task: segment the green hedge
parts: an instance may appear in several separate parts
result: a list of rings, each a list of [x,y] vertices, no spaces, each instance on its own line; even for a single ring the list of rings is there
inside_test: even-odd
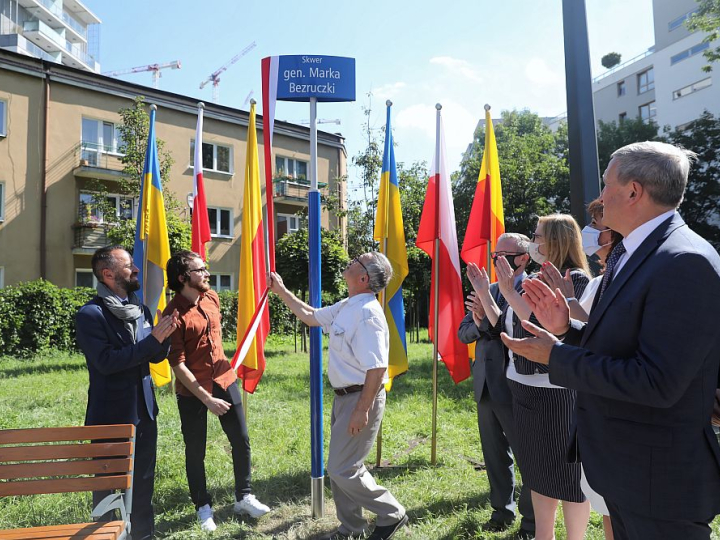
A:
[[[79,308],[96,295],[94,288],[60,288],[47,281],[41,280],[22,283],[0,289],[0,353],[20,357],[28,357],[47,349],[72,350],[76,349],[75,336],[75,316]],[[230,341],[236,341],[237,307],[237,292],[221,292],[220,296],[221,304],[223,339]],[[270,294],[270,307],[271,331],[275,334],[289,334],[293,332],[294,316],[276,295]]]
[[[75,348],[75,316],[78,309],[95,295],[95,290],[87,288],[66,289],[57,287],[51,283],[41,279],[0,289],[0,350],[4,354],[22,357],[26,357],[47,349],[71,350]]]

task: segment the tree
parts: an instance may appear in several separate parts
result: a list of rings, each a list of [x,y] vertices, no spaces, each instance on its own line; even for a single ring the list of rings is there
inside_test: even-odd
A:
[[[639,117],[624,120],[619,123],[598,121],[597,137],[599,164],[601,173],[605,171],[610,160],[610,157],[614,151],[622,147],[635,142],[658,140],[658,126],[654,121],[646,122]]]
[[[621,63],[621,55],[616,52],[611,52],[602,57],[601,63],[607,70]]]
[[[720,0],[698,0],[698,10],[686,22],[686,27],[692,32],[700,31],[707,32],[707,36],[703,39],[703,43],[712,43],[720,38]],[[720,60],[720,46],[710,47],[702,53],[709,63],[701,69],[706,72],[710,72],[712,68],[709,64]]]
[[[189,250],[191,247],[191,229],[188,225],[185,220],[174,213],[168,212],[166,215],[166,221],[168,229],[168,237],[171,254],[181,250]],[[109,227],[106,232],[108,240],[111,244],[123,246],[128,252],[132,254],[134,245],[136,225],[136,220],[123,220],[112,227]]]
[[[720,216],[718,210],[720,206],[720,117],[715,117],[706,110],[701,116],[682,130],[677,129],[666,134],[667,142],[692,150],[698,154],[698,161],[691,169],[683,203],[678,210],[683,218],[692,229],[714,245],[715,249],[720,249]]]
[[[503,111],[501,120],[495,128],[503,193],[503,202],[506,231],[526,234],[533,230],[538,216],[556,212],[569,212],[569,179],[567,129],[564,123],[555,133],[543,124],[539,116],[526,110]],[[484,149],[485,127],[480,125],[475,133],[471,146],[462,161],[460,171],[453,175],[453,193],[459,243],[462,244],[473,200]]]

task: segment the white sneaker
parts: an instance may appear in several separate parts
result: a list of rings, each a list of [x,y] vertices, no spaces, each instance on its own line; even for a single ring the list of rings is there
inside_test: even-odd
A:
[[[210,505],[206,504],[198,509],[197,513],[200,524],[201,530],[209,532],[215,531],[217,527],[213,519],[213,511]]]
[[[253,494],[246,494],[241,501],[236,501],[233,509],[236,514],[246,514],[253,518],[258,518],[270,512],[270,508],[266,505],[259,502]]]

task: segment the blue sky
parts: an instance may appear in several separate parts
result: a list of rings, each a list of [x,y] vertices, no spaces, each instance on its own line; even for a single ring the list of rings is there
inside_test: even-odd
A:
[[[340,120],[342,125],[320,125],[320,129],[344,134],[350,159],[363,148],[363,107],[371,107],[370,124],[378,130],[385,122],[385,99],[392,99],[397,162],[432,161],[434,142],[434,104],[442,103],[450,172],[458,168],[462,153],[470,142],[477,120],[484,115],[483,104],[490,103],[496,118],[502,110],[527,108],[543,116],[555,116],[566,111],[561,0],[466,0],[449,2],[370,0],[360,2],[267,0],[263,2],[228,0],[191,1],[187,0],[85,0],[86,5],[101,18],[100,61],[104,72],[159,62],[182,61],[181,70],[164,70],[159,88],[212,102],[211,84],[200,90],[199,83],[254,40],[257,46],[221,76],[219,103],[241,109],[250,91],[261,101],[260,58],[286,54],[316,54],[356,57],[357,102],[318,105],[318,118]],[[618,51],[626,61],[653,45],[652,0],[586,0],[593,76],[603,72],[599,59],[608,52]],[[280,102],[275,117],[297,123],[309,117],[307,104]],[[135,83],[151,85],[151,73],[140,73],[122,77]],[[349,169],[351,193],[359,187],[356,170]]]

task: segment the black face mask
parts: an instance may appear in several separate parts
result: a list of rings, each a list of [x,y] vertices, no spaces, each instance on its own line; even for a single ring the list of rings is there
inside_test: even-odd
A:
[[[517,255],[509,255],[505,256],[506,259],[509,264],[514,272],[519,268],[519,265],[515,264],[515,259],[519,256],[524,254],[519,254]],[[497,257],[496,257],[494,258],[493,259],[493,265],[497,267]]]

